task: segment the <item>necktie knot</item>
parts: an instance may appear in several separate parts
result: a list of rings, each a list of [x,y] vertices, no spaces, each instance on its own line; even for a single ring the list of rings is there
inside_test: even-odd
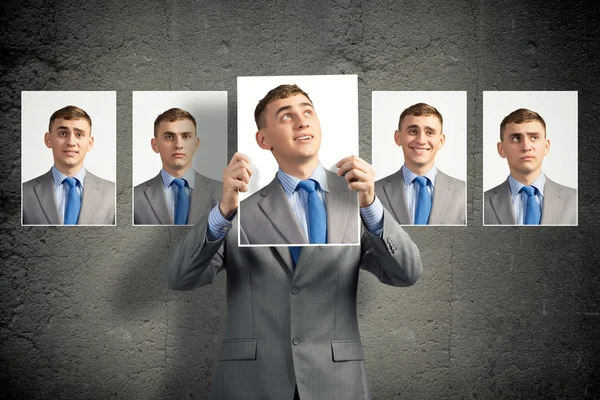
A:
[[[178,186],[179,189],[183,188],[187,186],[187,182],[185,179],[181,178],[176,178],[171,182]]]
[[[67,177],[62,181],[68,184],[70,188],[76,187],[78,182],[76,178],[72,177]]]
[[[532,186],[523,186],[520,191],[525,193],[530,197],[534,195],[536,191],[536,188]]]
[[[307,180],[303,180],[299,182],[296,188],[297,189],[301,188],[305,190],[306,192],[311,193],[315,192],[317,187],[317,182],[311,179]]]
[[[422,176],[416,176],[414,179],[422,188],[427,186],[429,181],[430,180],[426,177]]]

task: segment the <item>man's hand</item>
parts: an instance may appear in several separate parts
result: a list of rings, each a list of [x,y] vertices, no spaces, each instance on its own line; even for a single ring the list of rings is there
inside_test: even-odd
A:
[[[360,207],[367,207],[371,205],[375,198],[374,182],[375,172],[372,166],[358,156],[352,155],[339,161],[336,165],[339,169],[337,173],[341,176],[344,176],[345,180],[349,183],[348,188],[351,190],[358,191],[359,203]]]
[[[244,192],[248,191],[248,186],[252,172],[249,158],[244,154],[236,152],[233,156],[229,164],[223,171],[223,178],[222,199],[219,205],[219,209],[224,218],[229,219],[237,209],[239,204],[239,191]]]

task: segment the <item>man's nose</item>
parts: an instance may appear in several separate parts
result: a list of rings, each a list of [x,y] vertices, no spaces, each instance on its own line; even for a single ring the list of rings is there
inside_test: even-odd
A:
[[[181,138],[179,136],[175,136],[174,141],[176,149],[177,148],[181,148],[183,147],[183,143]]]
[[[75,133],[73,132],[69,132],[67,135],[67,145],[71,146],[75,146],[77,142],[76,140]]]
[[[530,151],[532,148],[532,143],[530,139],[526,137],[525,137],[522,142],[522,150],[525,152]]]
[[[298,118],[298,129],[304,129],[308,127],[309,127],[309,119],[302,115],[299,115]]]

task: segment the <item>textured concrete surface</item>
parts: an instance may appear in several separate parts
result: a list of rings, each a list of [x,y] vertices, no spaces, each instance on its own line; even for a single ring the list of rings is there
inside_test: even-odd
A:
[[[260,1],[252,3],[171,1],[87,2],[40,0],[25,3],[6,1],[0,5],[2,179],[0,183],[0,399],[207,398],[226,312],[224,274],[211,287],[183,294],[165,290],[162,265],[185,229],[131,227],[131,91],[136,90],[229,90],[229,155],[236,151],[236,76],[355,73],[359,75],[361,155],[370,161],[371,90],[468,90],[468,228],[409,228],[422,253],[426,276],[415,286],[404,290],[382,286],[370,274],[362,274],[359,289],[359,317],[373,399],[600,398],[600,257],[595,249],[600,241],[598,210],[600,176],[598,171],[600,96],[598,7],[591,2],[540,2],[496,1],[463,2],[379,1],[304,2]],[[118,90],[118,223],[117,227],[52,228],[20,226],[20,92],[24,90]],[[579,90],[579,227],[528,229],[482,227],[482,108],[482,90]],[[40,132],[25,132],[23,141],[42,140]]]

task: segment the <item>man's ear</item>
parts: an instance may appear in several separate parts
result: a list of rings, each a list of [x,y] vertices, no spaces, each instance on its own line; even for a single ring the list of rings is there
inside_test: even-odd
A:
[[[44,142],[47,148],[52,148],[52,143],[51,136],[49,132],[46,132],[44,136]]]
[[[159,153],[158,144],[156,138],[152,138],[151,141],[151,146],[153,150],[155,153]]]
[[[439,149],[443,148],[443,147],[445,144],[445,133],[442,132],[441,134],[439,146]]]
[[[273,148],[270,143],[268,139],[264,134],[262,130],[258,130],[255,135],[256,141],[259,147],[265,150],[272,150]]]
[[[548,139],[546,139],[546,143],[545,147],[544,156],[548,155],[548,154],[550,150],[550,140]]]
[[[87,152],[91,151],[95,142],[94,138],[95,137],[90,135],[89,142],[89,146]]]
[[[503,143],[502,142],[498,142],[497,145],[497,149],[498,153],[502,158],[506,158],[506,155],[503,147]]]
[[[198,151],[197,150],[199,149],[200,142],[200,138],[196,137],[196,143],[194,149],[194,153]]]
[[[394,139],[395,143],[399,146],[402,146],[400,134],[400,131],[398,130],[396,130],[394,134]]]

